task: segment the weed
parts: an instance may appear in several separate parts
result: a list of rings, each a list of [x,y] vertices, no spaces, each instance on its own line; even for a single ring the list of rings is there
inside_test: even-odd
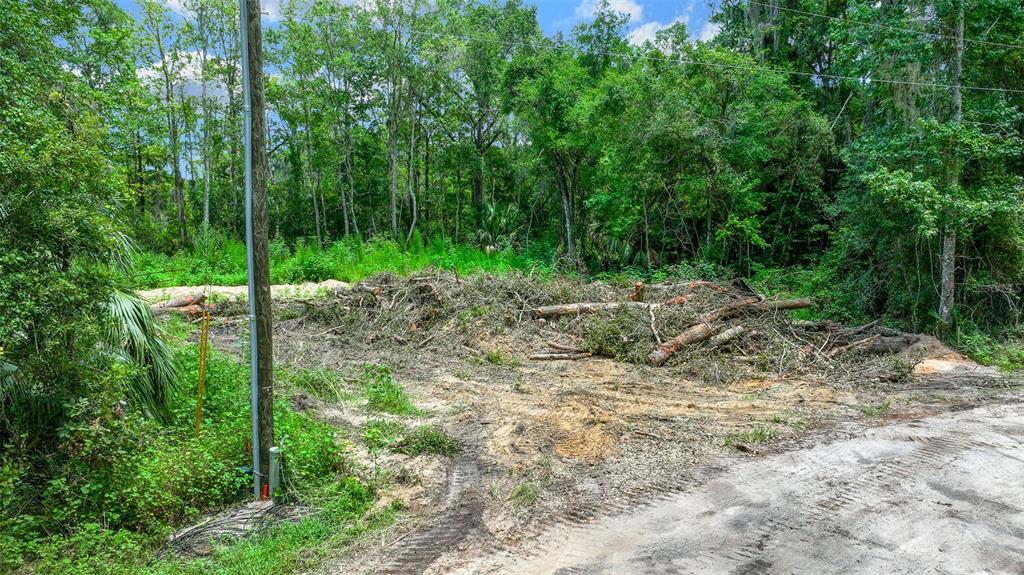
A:
[[[363,441],[369,451],[376,452],[385,448],[389,448],[396,444],[406,429],[398,422],[383,420],[374,420],[367,423],[363,435]]]
[[[499,501],[503,499],[501,491],[501,485],[500,481],[493,479],[489,480],[487,485],[488,493],[489,497],[495,501]]]
[[[744,444],[761,444],[769,442],[776,436],[776,432],[770,427],[762,425],[758,425],[748,430],[727,435],[724,441],[724,446],[729,447]]]
[[[401,438],[394,447],[395,451],[409,455],[415,456],[427,453],[448,456],[454,456],[459,450],[458,443],[441,428],[431,425],[423,425],[415,428]]]
[[[864,405],[857,407],[864,415],[872,417],[880,417],[892,409],[891,400],[887,399],[880,404],[876,405]]]
[[[368,407],[372,410],[404,415],[413,415],[421,413],[410,401],[405,391],[395,380],[391,368],[381,365],[367,364],[364,369],[363,381],[368,399]]]
[[[507,497],[507,501],[518,507],[528,507],[537,502],[540,497],[541,489],[536,483],[530,482],[523,482],[518,484],[512,489]]]
[[[798,415],[796,415],[786,412],[774,414],[769,420],[771,423],[789,426],[793,429],[798,430],[804,430],[807,426],[807,422]]]
[[[500,350],[494,349],[486,352],[477,360],[481,363],[488,363],[494,365],[513,367],[518,367],[524,364],[521,359],[517,357],[504,355]]]
[[[337,372],[327,369],[317,369],[313,370],[291,367],[287,367],[276,370],[275,377],[283,387],[291,386],[302,390],[324,401],[335,403],[352,400],[356,396],[347,389],[344,381]]]

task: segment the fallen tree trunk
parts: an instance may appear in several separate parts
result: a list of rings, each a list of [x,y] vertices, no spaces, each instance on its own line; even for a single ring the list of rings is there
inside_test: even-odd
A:
[[[624,302],[589,302],[543,306],[531,310],[530,315],[534,318],[546,318],[578,315],[603,312],[615,312],[627,308],[656,310],[663,306],[684,304],[689,298],[685,296],[679,296],[661,303],[651,303],[630,301]],[[752,305],[756,310],[765,312],[806,308],[813,305],[813,301],[807,298],[802,298],[790,300],[763,300],[758,297],[753,298],[754,304],[744,304],[744,306]]]
[[[660,304],[652,304],[641,302],[583,302],[585,303],[565,304],[546,306],[533,309],[530,313],[533,318],[544,318],[579,315],[587,313],[606,312],[615,312],[624,308],[631,308],[645,309],[651,306],[657,306]]]
[[[576,360],[591,357],[591,352],[578,352],[574,353],[568,352],[555,352],[553,353],[537,353],[529,355],[527,359],[534,360]]]
[[[206,295],[199,292],[198,294],[188,295],[180,299],[167,302],[161,307],[166,308],[179,308],[202,304],[206,299]]]
[[[837,347],[831,350],[825,357],[832,358],[852,350],[860,348],[870,348],[873,344],[879,340],[881,336],[877,335],[872,335],[849,344]]]
[[[668,342],[658,347],[648,355],[648,360],[649,364],[655,367],[662,365],[675,353],[679,351],[684,346],[704,341],[717,334],[721,329],[722,325],[713,325],[707,322],[703,322],[688,328],[683,332]]]
[[[693,325],[671,340],[659,346],[649,354],[648,359],[649,364],[656,367],[665,363],[670,357],[684,346],[704,341],[717,334],[723,326],[714,324],[722,319],[729,317],[737,313],[742,309],[762,302],[761,297],[749,297],[735,302],[712,311],[705,315],[700,323]]]
[[[774,311],[800,309],[810,307],[814,304],[810,298],[799,298],[790,300],[765,300],[753,306],[760,311]]]

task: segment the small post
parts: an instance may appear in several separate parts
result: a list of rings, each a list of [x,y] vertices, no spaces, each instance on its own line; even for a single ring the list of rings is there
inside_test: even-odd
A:
[[[276,494],[280,486],[280,451],[278,447],[274,446],[269,449],[269,486],[270,498],[276,500],[277,495]]]

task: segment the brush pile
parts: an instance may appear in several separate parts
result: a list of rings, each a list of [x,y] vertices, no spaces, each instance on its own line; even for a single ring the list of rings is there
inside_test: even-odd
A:
[[[741,280],[725,283],[694,281],[625,286],[560,277],[539,278],[521,274],[458,276],[440,272],[403,278],[390,274],[380,274],[304,311],[301,321],[313,321],[328,328],[320,333],[334,335],[353,345],[398,346],[441,353],[481,352],[481,342],[499,340],[513,347],[512,352],[533,361],[578,360],[597,355],[649,366],[673,366],[704,380],[723,381],[754,377],[824,376],[833,381],[889,380],[907,376],[913,365],[897,354],[918,342],[919,337],[879,327],[876,322],[851,328],[828,321],[792,320],[791,311],[814,307],[810,299],[774,299],[757,293]]]

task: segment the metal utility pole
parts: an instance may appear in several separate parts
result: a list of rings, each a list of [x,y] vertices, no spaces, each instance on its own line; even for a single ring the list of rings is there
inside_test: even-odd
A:
[[[244,124],[244,180],[246,203],[246,233],[248,268],[248,282],[251,372],[252,445],[254,481],[254,493],[257,498],[267,497],[270,477],[270,449],[273,444],[272,313],[269,274],[268,241],[266,124],[263,81],[261,16],[259,0],[239,0]]]

